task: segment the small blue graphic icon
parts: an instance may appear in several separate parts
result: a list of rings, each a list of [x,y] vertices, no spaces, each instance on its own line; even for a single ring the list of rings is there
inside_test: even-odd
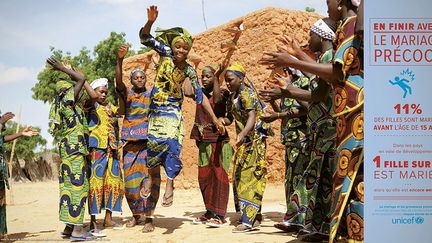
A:
[[[423,224],[424,222],[424,218],[420,216],[418,216],[418,218],[417,216],[415,220],[416,224]]]
[[[404,70],[400,73],[400,76],[396,76],[394,79],[394,81],[390,80],[389,81],[390,84],[392,85],[396,85],[398,86],[404,91],[403,98],[406,98],[407,94],[413,95],[412,94],[412,88],[411,88],[409,83],[414,81],[415,80],[413,72],[407,68],[408,69]]]

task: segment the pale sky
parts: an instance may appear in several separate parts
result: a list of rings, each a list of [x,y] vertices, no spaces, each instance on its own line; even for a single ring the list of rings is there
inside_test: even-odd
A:
[[[22,104],[22,114],[21,123],[42,128],[42,136],[48,140],[48,146],[53,148],[51,136],[47,133],[49,105],[42,102],[33,100],[31,89],[37,81],[37,73],[43,69],[46,58],[50,56],[49,46],[53,46],[66,52],[70,52],[75,56],[84,45],[91,50],[99,42],[107,37],[111,31],[126,33],[126,40],[132,44],[132,49],[138,50],[140,46],[138,35],[138,30],[146,21],[146,8],[150,5],[157,5],[159,9],[159,17],[154,26],[166,28],[174,26],[182,26],[186,28],[193,34],[197,34],[205,30],[201,0],[161,0],[157,1],[139,0],[43,0],[39,1],[29,0],[0,0],[0,108],[1,112],[11,111],[17,114]],[[204,0],[204,10],[208,28],[214,27],[257,10],[267,7],[277,7],[295,10],[303,10],[307,7],[314,7],[317,13],[327,15],[326,0]]]

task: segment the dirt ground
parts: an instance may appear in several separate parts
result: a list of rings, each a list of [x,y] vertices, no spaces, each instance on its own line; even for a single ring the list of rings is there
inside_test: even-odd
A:
[[[273,227],[274,223],[282,219],[285,208],[283,185],[270,184],[266,188],[262,209],[265,219],[258,231],[246,233],[231,233],[238,216],[235,212],[231,194],[228,209],[228,216],[231,223],[223,228],[209,228],[204,225],[192,225],[191,220],[205,212],[199,188],[193,188],[186,190],[175,189],[174,206],[165,208],[158,205],[155,215],[156,230],[151,233],[141,233],[142,225],[131,228],[104,230],[108,236],[97,241],[120,242],[220,242],[226,241],[231,242],[299,242],[291,234],[282,232]],[[7,206],[8,239],[12,242],[69,242],[60,238],[60,233],[64,226],[58,220],[58,183],[54,181],[49,182],[27,183],[12,183],[12,193],[7,194],[9,203],[13,196],[13,202]],[[114,215],[114,219],[118,222],[124,222],[130,217],[131,213],[124,199],[123,204],[123,214]],[[98,224],[102,226],[103,214],[98,219]],[[87,226],[90,218],[87,214],[85,220]]]

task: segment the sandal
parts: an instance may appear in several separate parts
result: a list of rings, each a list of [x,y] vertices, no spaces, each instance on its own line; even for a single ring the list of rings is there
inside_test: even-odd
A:
[[[205,223],[209,220],[205,215],[204,213],[202,216],[195,218],[192,222],[192,224],[196,225],[203,224],[207,224]]]
[[[94,236],[89,232],[86,232],[84,235],[80,236],[71,236],[70,239],[72,242],[86,241],[89,240],[92,241],[90,240],[95,240],[98,238]]]
[[[231,231],[234,233],[241,233],[248,232],[256,230],[255,228],[248,226],[244,224],[239,224],[239,225]]]
[[[106,234],[101,230],[95,229],[90,230],[89,232],[91,235],[99,238],[106,237]]]
[[[219,217],[220,216],[216,216],[210,219],[206,222],[206,225],[210,227],[219,228],[223,227],[227,225],[227,221]]]
[[[278,223],[274,224],[274,227],[281,230],[285,232],[297,232],[302,229],[303,229],[303,227],[298,225],[292,224],[285,222],[280,222],[282,223]]]
[[[166,197],[164,193],[162,204],[163,207],[170,207],[173,203],[174,191],[170,196]]]

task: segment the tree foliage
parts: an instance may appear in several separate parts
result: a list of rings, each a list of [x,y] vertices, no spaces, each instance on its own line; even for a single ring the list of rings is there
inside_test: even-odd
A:
[[[114,93],[114,86],[113,86],[115,74],[116,56],[118,48],[122,45],[126,43],[125,37],[125,33],[121,33],[111,32],[108,37],[97,44],[93,49],[93,53],[85,47],[82,47],[78,54],[72,57],[71,53],[56,49],[53,47],[49,47],[52,54],[56,59],[61,60],[82,71],[90,82],[95,79],[103,77],[108,78],[111,84],[107,100],[112,103],[116,104],[116,101]],[[45,103],[53,103],[55,96],[56,98],[55,83],[61,79],[70,79],[67,75],[57,71],[53,71],[47,63],[45,68],[38,73],[38,81],[32,89],[33,93],[33,99],[42,101]],[[131,51],[128,55],[129,56],[135,52]]]
[[[315,8],[310,7],[306,7],[305,10],[307,12],[315,12]]]
[[[16,144],[14,154],[14,158],[26,160],[30,160],[35,157],[36,153],[35,150],[42,147],[46,145],[47,141],[40,135],[29,137],[22,137],[18,138]],[[6,125],[6,129],[3,133],[4,136],[7,135],[15,134],[17,126],[17,122],[9,121]],[[6,156],[10,159],[10,153],[14,142],[4,143],[4,148]],[[40,132],[40,128],[37,127],[33,130]],[[20,126],[19,132],[21,131],[26,127]]]

